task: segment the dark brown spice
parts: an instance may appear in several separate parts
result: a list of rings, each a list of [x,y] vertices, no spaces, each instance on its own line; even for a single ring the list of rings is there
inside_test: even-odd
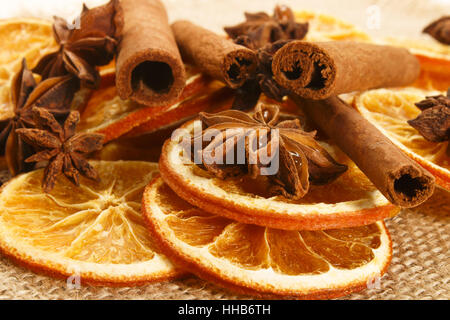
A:
[[[431,173],[424,169],[406,155],[354,108],[335,96],[324,100],[316,100],[304,99],[297,96],[290,95],[294,102],[299,105],[308,117],[324,133],[335,142],[338,147],[346,154],[370,180],[374,185],[390,202],[401,207],[408,208],[417,206],[425,201],[434,193],[435,179]]]
[[[444,44],[450,45],[450,16],[443,16],[443,17],[433,22],[426,27],[424,28],[423,32],[428,34],[430,35],[438,41]]]
[[[325,184],[336,178],[348,168],[344,165],[338,164],[314,138],[315,132],[304,132],[298,119],[280,121],[280,115],[278,106],[261,104],[256,107],[253,117],[241,111],[233,110],[226,111],[215,114],[200,113],[200,118],[206,128],[201,135],[195,136],[191,142],[190,148],[201,143],[202,149],[192,156],[201,159],[203,168],[222,179],[247,173],[253,178],[260,176],[263,169],[272,165],[276,155],[279,155],[279,168],[275,174],[268,176],[273,183],[272,192],[289,198],[296,199],[302,198],[308,191],[310,183],[317,184]],[[245,145],[245,160],[243,155],[238,155],[238,145]],[[261,163],[261,155],[267,155],[271,158],[270,163]],[[234,158],[233,163],[226,163],[232,154]],[[278,129],[279,135],[272,134],[271,129]],[[262,141],[261,136],[267,134],[267,141]],[[218,130],[222,135],[213,135]],[[221,156],[214,153],[223,151]],[[205,140],[212,141],[205,144]]]
[[[14,175],[31,170],[34,166],[23,161],[33,152],[33,148],[17,135],[16,129],[34,127],[34,120],[31,111],[33,107],[40,107],[46,109],[58,118],[60,118],[68,114],[71,102],[75,93],[79,89],[77,79],[70,75],[52,78],[43,81],[37,84],[31,72],[28,68],[24,59],[20,70],[14,77],[12,81],[12,102],[14,115],[9,118],[0,121],[0,154],[5,156],[10,173]]]
[[[118,0],[113,0],[102,6],[90,9],[84,5],[80,18],[80,26],[73,25],[69,27],[67,21],[59,17],[54,17],[53,31],[56,42],[60,45],[60,49],[41,58],[41,59],[32,71],[41,75],[43,79],[71,74],[78,78],[84,86],[94,88],[98,86],[100,77],[96,67],[108,64],[113,58],[116,51],[116,31],[114,19]]]
[[[288,40],[282,40],[269,44],[257,50],[257,67],[255,72],[236,92],[235,99],[233,102],[233,109],[240,110],[248,110],[253,108],[257,103],[262,92],[268,97],[277,101],[281,102],[285,96],[286,96],[290,93],[278,84],[273,78],[272,67],[272,59],[277,50],[290,41]]]
[[[279,102],[288,94],[288,91],[282,87],[273,79],[272,66],[272,59],[275,53],[291,40],[300,40],[304,38],[308,30],[308,23],[297,23],[291,9],[285,6],[276,6],[272,17],[263,12],[255,13],[245,13],[246,21],[233,27],[226,27],[225,30],[230,37],[236,43],[257,51],[258,65],[254,74],[248,81],[237,90],[235,99],[233,103],[233,109],[242,110],[248,110],[252,108],[256,105],[261,93]]]
[[[280,40],[297,39],[303,39],[308,31],[308,23],[296,23],[294,14],[290,8],[286,6],[276,6],[274,10],[274,14],[271,16],[263,12],[253,13],[245,13],[246,21],[235,26],[224,28],[227,34],[237,43],[256,50],[266,45]]]
[[[272,66],[272,60],[275,53],[291,40],[281,40],[274,43],[271,43],[257,50],[257,67],[255,72],[246,83],[237,90],[235,99],[232,108],[238,110],[251,110],[257,103],[262,92],[268,97],[277,101],[281,102],[285,96],[289,95],[289,91],[281,86],[273,79]]]
[[[408,123],[417,130],[427,140],[433,142],[442,142],[450,140],[450,87],[447,92],[447,96],[442,95],[426,97],[426,99],[415,104],[417,107],[422,110],[421,114],[415,119],[407,121]]]
[[[53,188],[59,175],[63,174],[75,185],[79,186],[79,176],[80,174],[90,179],[98,181],[99,179],[98,174],[85,158],[87,154],[100,150],[103,145],[104,135],[100,134],[80,133],[75,133],[80,116],[78,111],[71,111],[67,117],[62,127],[51,113],[42,108],[33,107],[32,111],[33,117],[37,128],[24,128],[16,130],[20,137],[30,145],[35,146],[39,151],[25,160],[27,163],[48,161],[44,174],[43,185],[44,192],[50,192]]]

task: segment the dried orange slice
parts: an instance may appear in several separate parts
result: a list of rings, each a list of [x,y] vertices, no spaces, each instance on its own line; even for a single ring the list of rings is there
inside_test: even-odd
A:
[[[391,45],[406,47],[418,58],[421,64],[421,73],[414,85],[416,87],[429,90],[435,90],[446,91],[450,86],[450,47],[431,39],[427,40],[415,39],[414,40],[408,39],[389,38],[385,41]]]
[[[332,183],[322,186],[311,186],[307,195],[299,200],[290,200],[280,196],[274,196],[268,194],[269,184],[267,177],[260,176],[255,180],[246,176],[221,180],[199,167],[188,159],[184,153],[182,143],[191,136],[195,126],[201,126],[201,122],[198,120],[190,122],[183,126],[173,134],[171,139],[164,144],[160,160],[160,171],[165,182],[182,198],[194,205],[209,212],[242,222],[280,229],[293,230],[318,230],[366,225],[394,215],[399,212],[399,208],[391,204],[371,183],[349,158],[336,148],[326,143],[321,144],[333,155],[336,160],[349,166],[348,171]]]
[[[261,296],[286,296],[298,298],[333,298],[364,289],[384,273],[388,266],[392,255],[390,236],[383,222],[379,222],[360,227],[322,231],[285,231],[241,223],[208,213],[191,205],[180,198],[160,178],[156,178],[145,190],[143,200],[143,214],[150,230],[160,247],[173,261],[202,278],[243,293]]]
[[[94,158],[100,160],[114,161],[121,160],[132,160],[156,162],[159,160],[163,143],[166,139],[170,138],[171,133],[174,128],[170,127],[169,128],[148,134],[132,137],[121,137],[105,145],[101,150],[94,154]]]
[[[2,187],[0,195],[0,251],[19,263],[37,271],[60,277],[66,277],[78,275],[83,283],[120,286],[124,285],[129,286],[181,276],[181,271],[173,266],[167,258],[156,250],[152,239],[147,232],[140,211],[142,194],[146,185],[158,171],[156,163],[140,162],[105,162],[91,162],[103,180],[99,183],[81,177],[81,187],[74,187],[65,177],[60,177],[53,191],[49,194],[43,193],[41,186],[43,170],[38,170],[18,176]]]
[[[174,105],[168,110],[156,116],[139,126],[129,132],[126,136],[138,136],[144,134],[155,132],[159,130],[167,129],[169,127],[175,129],[183,123],[197,116],[199,112],[219,112],[231,108],[234,97],[233,92],[229,87],[223,87],[213,92],[206,91],[205,94],[201,94],[179,105]]]
[[[221,89],[223,85],[206,77],[201,75],[191,68],[187,68],[188,81],[184,90],[176,103],[172,105],[165,105],[154,107],[146,107],[134,102],[130,100],[121,100],[117,94],[115,83],[115,74],[106,71],[102,78],[101,85],[99,89],[93,92],[88,102],[81,112],[81,119],[79,127],[79,131],[96,132],[105,134],[105,141],[107,142],[117,138],[146,123],[152,121],[157,125],[163,125],[167,123],[175,122],[191,114],[190,108],[196,105],[196,99],[201,100],[206,96],[216,91]],[[147,130],[150,130],[147,125]]]
[[[10,102],[10,83],[15,73],[19,71],[22,59],[26,58],[27,64],[31,69],[37,63],[41,56],[58,49],[53,37],[51,23],[45,20],[33,19],[9,19],[0,21],[0,115],[0,119],[4,119],[10,116],[13,111]]]
[[[427,96],[439,94],[437,91],[427,91],[414,88],[405,88],[401,89],[381,89],[364,92],[355,97],[353,104],[365,118],[373,124],[395,144],[409,156],[416,161],[435,176],[437,185],[450,191],[450,158],[446,152],[449,142],[436,143],[425,140],[419,133],[419,132],[408,124],[407,120],[416,118],[420,113],[420,109],[415,106],[415,103],[423,100]]]
[[[341,20],[333,16],[310,11],[297,11],[294,13],[297,21],[302,22],[309,22],[309,29],[304,40],[311,41],[336,41],[340,40],[359,41],[369,41],[371,40],[368,34],[360,30],[354,25]]]
[[[419,88],[430,90],[434,90],[445,91],[450,87],[450,48],[449,52],[446,58],[436,57],[436,56],[419,53],[414,53],[419,60],[421,65],[421,72],[416,82],[412,85]]]

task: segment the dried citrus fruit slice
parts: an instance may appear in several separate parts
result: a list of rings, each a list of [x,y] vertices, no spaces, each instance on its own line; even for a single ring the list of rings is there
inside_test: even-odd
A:
[[[256,179],[252,179],[247,176],[222,180],[215,177],[192,162],[185,155],[182,144],[190,138],[195,126],[202,126],[199,120],[187,123],[173,134],[171,139],[165,142],[160,159],[160,169],[162,177],[171,188],[181,197],[192,204],[209,212],[242,222],[289,230],[318,230],[366,225],[391,216],[399,212],[399,208],[393,205],[377,190],[352,161],[336,148],[324,143],[322,144],[333,156],[338,162],[348,165],[349,169],[335,181],[323,186],[311,186],[306,196],[299,200],[290,200],[280,196],[273,196],[267,192],[270,186],[267,177],[261,176]]]
[[[304,40],[311,41],[330,41],[335,40],[370,41],[369,35],[360,30],[352,24],[343,21],[333,16],[318,13],[310,11],[295,11],[295,19],[300,22],[309,22],[309,29]]]
[[[300,298],[332,298],[363,289],[375,279],[384,273],[390,261],[392,252],[390,237],[384,224],[380,222],[360,227],[322,231],[285,231],[241,223],[208,213],[191,205],[180,198],[160,178],[156,178],[145,190],[143,200],[143,213],[149,228],[165,254],[179,264],[200,277],[239,292],[261,296],[290,296]]]
[[[94,154],[94,158],[100,160],[114,161],[121,160],[132,160],[156,162],[158,161],[161,153],[161,149],[164,142],[167,138],[170,138],[171,133],[174,128],[170,127],[167,129],[158,131],[153,133],[132,137],[121,137],[107,144],[98,152]]]
[[[413,40],[409,39],[387,38],[386,43],[392,45],[406,47],[418,58],[421,64],[421,73],[414,85],[416,87],[429,90],[435,90],[446,91],[449,86],[450,88],[450,46],[442,44],[430,39],[429,41],[415,39]]]
[[[12,113],[12,106],[10,103],[10,83],[15,73],[19,71],[22,59],[26,58],[28,66],[31,68],[37,63],[41,56],[57,49],[57,45],[53,37],[51,23],[45,20],[33,19],[9,19],[0,21],[0,116],[0,120],[9,117]]]
[[[166,258],[155,249],[153,241],[146,229],[140,211],[142,194],[145,186],[157,172],[157,164],[145,162],[106,162],[91,162],[102,179],[99,183],[82,178],[80,188],[74,187],[65,177],[60,177],[53,191],[49,194],[43,193],[41,186],[43,170],[38,170],[18,176],[2,187],[0,195],[0,250],[14,260],[34,270],[61,277],[79,275],[82,282],[93,284],[120,285],[133,285],[175,277],[181,274]]]
[[[165,129],[168,127],[174,129],[183,123],[197,116],[199,112],[203,111],[212,113],[222,111],[231,108],[234,98],[233,91],[227,87],[223,87],[212,92],[208,91],[178,105],[174,105],[168,110],[156,116],[139,126],[129,132],[126,136],[136,136]]]
[[[129,132],[133,129],[152,120],[158,125],[162,122],[175,122],[188,115],[191,110],[184,105],[195,105],[195,99],[200,99],[224,86],[198,73],[191,68],[187,68],[187,74],[188,78],[186,86],[178,101],[172,105],[166,105],[154,107],[146,107],[134,102],[130,100],[121,100],[117,93],[115,85],[115,75],[107,72],[102,78],[101,85],[99,89],[93,92],[88,102],[81,112],[81,119],[79,127],[80,131],[96,132],[105,134],[105,142],[110,141],[119,137]]]
[[[436,184],[450,191],[450,158],[446,152],[449,142],[436,143],[425,140],[419,133],[419,132],[408,124],[407,120],[416,118],[420,113],[420,109],[415,106],[416,103],[422,100],[427,96],[437,95],[437,92],[426,91],[413,88],[405,88],[401,89],[381,89],[367,91],[355,97],[354,101],[354,105],[365,118],[373,124],[395,144],[408,155],[429,171],[436,177]]]

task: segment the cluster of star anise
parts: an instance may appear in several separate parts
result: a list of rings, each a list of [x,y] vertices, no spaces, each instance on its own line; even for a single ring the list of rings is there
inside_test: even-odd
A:
[[[31,71],[27,67],[24,59],[21,68],[12,81],[12,102],[14,106],[12,116],[0,122],[0,149],[5,156],[8,167],[12,175],[32,170],[34,166],[31,162],[48,162],[44,177],[43,188],[48,193],[53,187],[57,176],[63,172],[73,183],[78,184],[78,172],[90,178],[96,178],[96,174],[83,156],[101,148],[104,135],[92,134],[75,134],[76,125],[80,119],[78,111],[69,111],[75,93],[79,87],[79,82],[73,77],[69,75],[49,78],[37,84]],[[64,127],[58,124],[65,119]]]
[[[31,170],[32,166],[23,161],[32,154],[33,148],[28,144],[17,134],[16,130],[22,128],[29,128],[35,125],[31,110],[34,107],[40,107],[45,108],[54,115],[58,119],[64,118],[68,113],[70,109],[70,105],[75,93],[78,89],[78,83],[75,78],[66,75],[47,79],[37,84],[32,73],[28,68],[24,58],[20,71],[13,77],[12,84],[11,93],[13,108],[13,112],[11,116],[0,121],[0,153],[5,156],[8,167],[12,175]]]
[[[116,51],[116,29],[114,19],[118,0],[111,0],[109,3],[89,10],[84,4],[80,18],[75,20],[73,24],[69,24],[65,19],[58,17],[54,17],[53,32],[56,41],[60,46],[58,51],[45,55],[41,59],[32,71],[41,75],[43,79],[58,76],[70,74],[80,80],[82,85],[87,87],[94,88],[98,86],[100,77],[96,67],[108,64],[113,58]]]
[[[282,47],[290,41],[303,39],[308,31],[308,23],[297,23],[291,9],[285,6],[276,6],[272,17],[263,12],[257,13],[245,13],[246,21],[233,27],[226,27],[225,30],[230,37],[236,43],[257,51],[258,65],[253,76],[240,87],[237,90],[236,97],[233,103],[233,108],[244,110],[251,109],[256,105],[261,93],[263,93],[270,98],[279,101],[288,94],[288,91],[280,86],[273,79],[272,67],[271,69],[273,55]]]
[[[280,40],[299,39],[303,39],[308,31],[308,23],[299,23],[295,21],[295,17],[291,9],[286,6],[276,6],[274,10],[274,14],[271,16],[263,12],[253,13],[245,13],[246,21],[235,26],[227,27],[224,28],[227,34],[238,43],[255,50],[261,48],[270,43],[273,43]]]
[[[112,0],[105,5],[91,9],[84,6],[78,24],[69,25],[64,19],[56,17],[53,28],[55,38],[60,47],[58,51],[44,56],[33,70],[36,74],[40,74],[42,79],[38,85],[32,73],[27,67],[24,59],[21,68],[14,78],[11,85],[13,110],[11,117],[0,121],[0,153],[5,156],[8,167],[12,175],[31,170],[36,166],[31,162],[47,163],[43,185],[45,192],[52,190],[58,175],[63,174],[78,186],[80,174],[92,179],[97,179],[96,173],[84,158],[85,155],[101,148],[104,136],[96,134],[75,134],[76,125],[80,119],[77,111],[70,111],[73,98],[80,86],[97,87],[100,77],[96,67],[109,63],[114,56],[116,49],[116,31],[114,19],[116,12],[117,0]]]
[[[203,168],[222,179],[231,176],[247,173],[253,178],[263,175],[263,170],[279,167],[275,174],[266,174],[273,184],[272,193],[281,194],[287,198],[298,199],[302,198],[308,191],[310,183],[315,184],[325,184],[333,180],[346,171],[347,166],[337,163],[315,139],[315,132],[305,132],[298,119],[280,121],[280,114],[278,106],[272,105],[259,104],[255,109],[253,116],[239,110],[229,110],[214,114],[200,113],[200,118],[205,128],[201,133],[193,138],[190,145],[192,158],[201,159]],[[196,150],[195,146],[201,146],[201,150]],[[241,150],[238,146],[244,146],[245,150]],[[277,134],[271,130],[277,130]],[[238,162],[239,157],[243,158]]]
[[[422,110],[421,114],[415,119],[407,121],[409,124],[417,130],[427,140],[433,142],[442,142],[450,140],[450,87],[447,92],[447,96],[442,95],[426,97],[426,99],[415,104],[417,107]],[[450,146],[447,152],[450,153]]]

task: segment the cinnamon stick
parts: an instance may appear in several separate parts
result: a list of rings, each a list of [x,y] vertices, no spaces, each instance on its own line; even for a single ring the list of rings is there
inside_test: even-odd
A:
[[[181,93],[185,85],[185,73],[184,66],[169,24],[167,14],[161,0],[120,0],[116,22],[120,36],[119,49],[116,66],[116,85],[119,96],[123,99],[131,99],[145,105],[150,106],[173,103]]]
[[[389,46],[385,46],[347,41],[325,42],[318,42],[314,43],[301,41],[292,41],[281,48],[274,56],[272,66],[275,80],[282,86],[304,98],[319,100],[327,98],[331,96],[354,91],[385,87],[405,86],[415,81],[420,71],[420,65],[417,59],[407,49]]]
[[[202,71],[214,78],[222,81],[232,88],[240,87],[251,75],[256,68],[256,53],[252,50],[240,45],[238,45],[227,39],[188,21],[178,21],[172,24],[172,29],[177,43],[184,61],[195,65]]]
[[[324,132],[352,159],[361,170],[391,203],[406,208],[418,206],[431,196],[434,190],[435,179],[430,173],[408,157],[375,127],[358,113],[357,111],[335,96],[322,101],[309,100],[293,96],[294,100],[317,125]]]

